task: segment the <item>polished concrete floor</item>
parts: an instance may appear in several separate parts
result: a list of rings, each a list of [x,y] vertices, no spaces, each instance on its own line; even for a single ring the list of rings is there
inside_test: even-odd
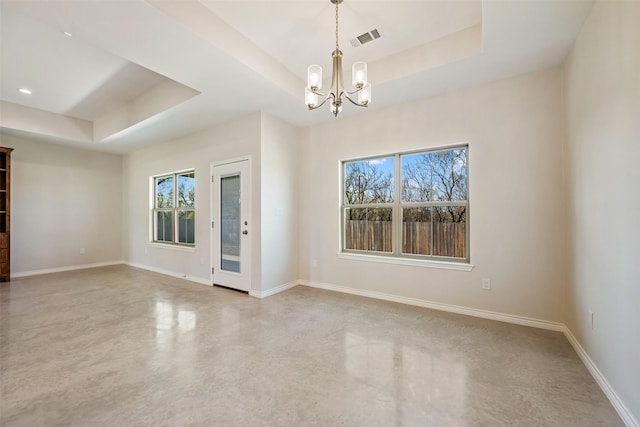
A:
[[[260,300],[228,290],[204,286],[124,266],[102,268],[24,278],[0,284],[0,426],[458,426],[621,426],[621,420],[561,333],[535,329],[303,287]]]

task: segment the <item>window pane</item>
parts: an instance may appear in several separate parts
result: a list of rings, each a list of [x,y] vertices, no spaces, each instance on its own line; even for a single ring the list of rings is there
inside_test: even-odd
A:
[[[172,176],[162,177],[156,178],[156,208],[170,208],[174,207],[173,193],[174,191],[174,179],[173,174]]]
[[[240,214],[241,210],[240,201],[240,175],[235,175],[222,178],[220,183],[221,199],[221,204],[220,208],[221,216],[221,268],[224,270],[239,273],[241,268],[240,263],[240,246],[241,242],[240,235],[241,221]]]
[[[188,211],[180,210],[178,216],[178,242],[185,244],[195,244],[195,211]]]
[[[344,163],[344,190],[345,188],[344,200],[345,204],[382,203],[389,203],[394,201],[394,157],[382,157],[380,158]]]
[[[402,253],[409,254],[431,255],[431,238],[432,234],[431,213],[431,208],[427,207],[419,208],[407,208],[403,209],[402,224]]]
[[[448,206],[446,207],[436,207],[432,208],[433,230],[433,247],[432,254],[436,256],[441,256],[461,258],[466,258],[467,251],[466,244],[466,224],[467,218],[466,211],[466,207],[458,206]]]
[[[392,208],[354,208],[345,210],[345,249],[362,250],[382,252],[392,252]]]
[[[188,173],[178,175],[178,207],[195,207],[195,172],[190,172]]]
[[[446,201],[454,201],[467,200],[467,147],[462,147],[454,149],[424,153],[409,154],[401,156],[402,184],[402,202]]]
[[[156,240],[160,241],[173,242],[173,212],[168,212],[160,211],[156,213]]]

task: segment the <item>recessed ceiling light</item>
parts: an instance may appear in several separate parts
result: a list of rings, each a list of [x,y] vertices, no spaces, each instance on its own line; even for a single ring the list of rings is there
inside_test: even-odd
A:
[[[23,94],[27,95],[31,95],[33,92],[30,90],[26,88],[19,88],[18,91]]]
[[[73,34],[67,31],[63,31],[63,34],[69,37],[72,37],[73,35]]]

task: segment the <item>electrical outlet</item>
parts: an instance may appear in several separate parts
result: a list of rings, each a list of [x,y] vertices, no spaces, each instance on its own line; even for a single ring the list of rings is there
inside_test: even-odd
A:
[[[482,278],[482,289],[485,290],[490,290],[491,288],[491,283],[489,278]]]
[[[594,314],[592,310],[590,308],[589,310],[589,322],[590,320],[591,329],[594,330]]]
[[[315,268],[319,267],[318,266],[318,262],[315,258],[312,262],[312,266]]]
[[[81,254],[85,254],[85,248],[81,247],[80,249],[79,247],[79,253]]]

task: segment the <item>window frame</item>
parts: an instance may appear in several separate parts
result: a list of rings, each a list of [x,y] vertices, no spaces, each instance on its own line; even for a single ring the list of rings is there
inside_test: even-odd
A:
[[[196,205],[195,194],[194,196],[193,207],[179,206],[178,196],[179,194],[179,177],[183,175],[193,174],[194,184],[194,193],[196,186],[196,173],[194,168],[150,176],[150,244],[163,246],[165,245],[183,249],[195,249],[196,245],[195,239],[196,233],[196,226],[195,219]],[[180,214],[184,212],[193,212],[194,218],[194,243],[187,243],[179,242],[179,224]],[[158,179],[168,178],[173,177],[173,194],[172,207],[157,207],[158,193]],[[158,239],[157,216],[161,212],[172,213],[172,241]]]
[[[459,144],[406,151],[340,160],[340,196],[339,200],[340,226],[340,240],[338,256],[341,258],[407,265],[415,265],[439,267],[450,269],[470,270],[474,267],[470,263],[470,230],[469,163],[469,144],[465,142]],[[465,165],[467,194],[465,200],[451,201],[402,202],[402,156],[449,151],[462,148],[466,149],[466,160]],[[403,209],[424,207],[429,208],[447,206],[465,206],[465,236],[466,258],[435,255],[411,254],[402,252],[403,245],[402,238],[402,223]],[[393,185],[394,191],[393,202],[384,203],[346,204],[346,164],[354,162],[361,162],[379,159],[392,157],[394,162]],[[346,248],[346,210],[355,208],[392,208],[391,242],[392,248],[391,252],[386,252]],[[432,247],[433,236],[432,234],[430,246]]]

